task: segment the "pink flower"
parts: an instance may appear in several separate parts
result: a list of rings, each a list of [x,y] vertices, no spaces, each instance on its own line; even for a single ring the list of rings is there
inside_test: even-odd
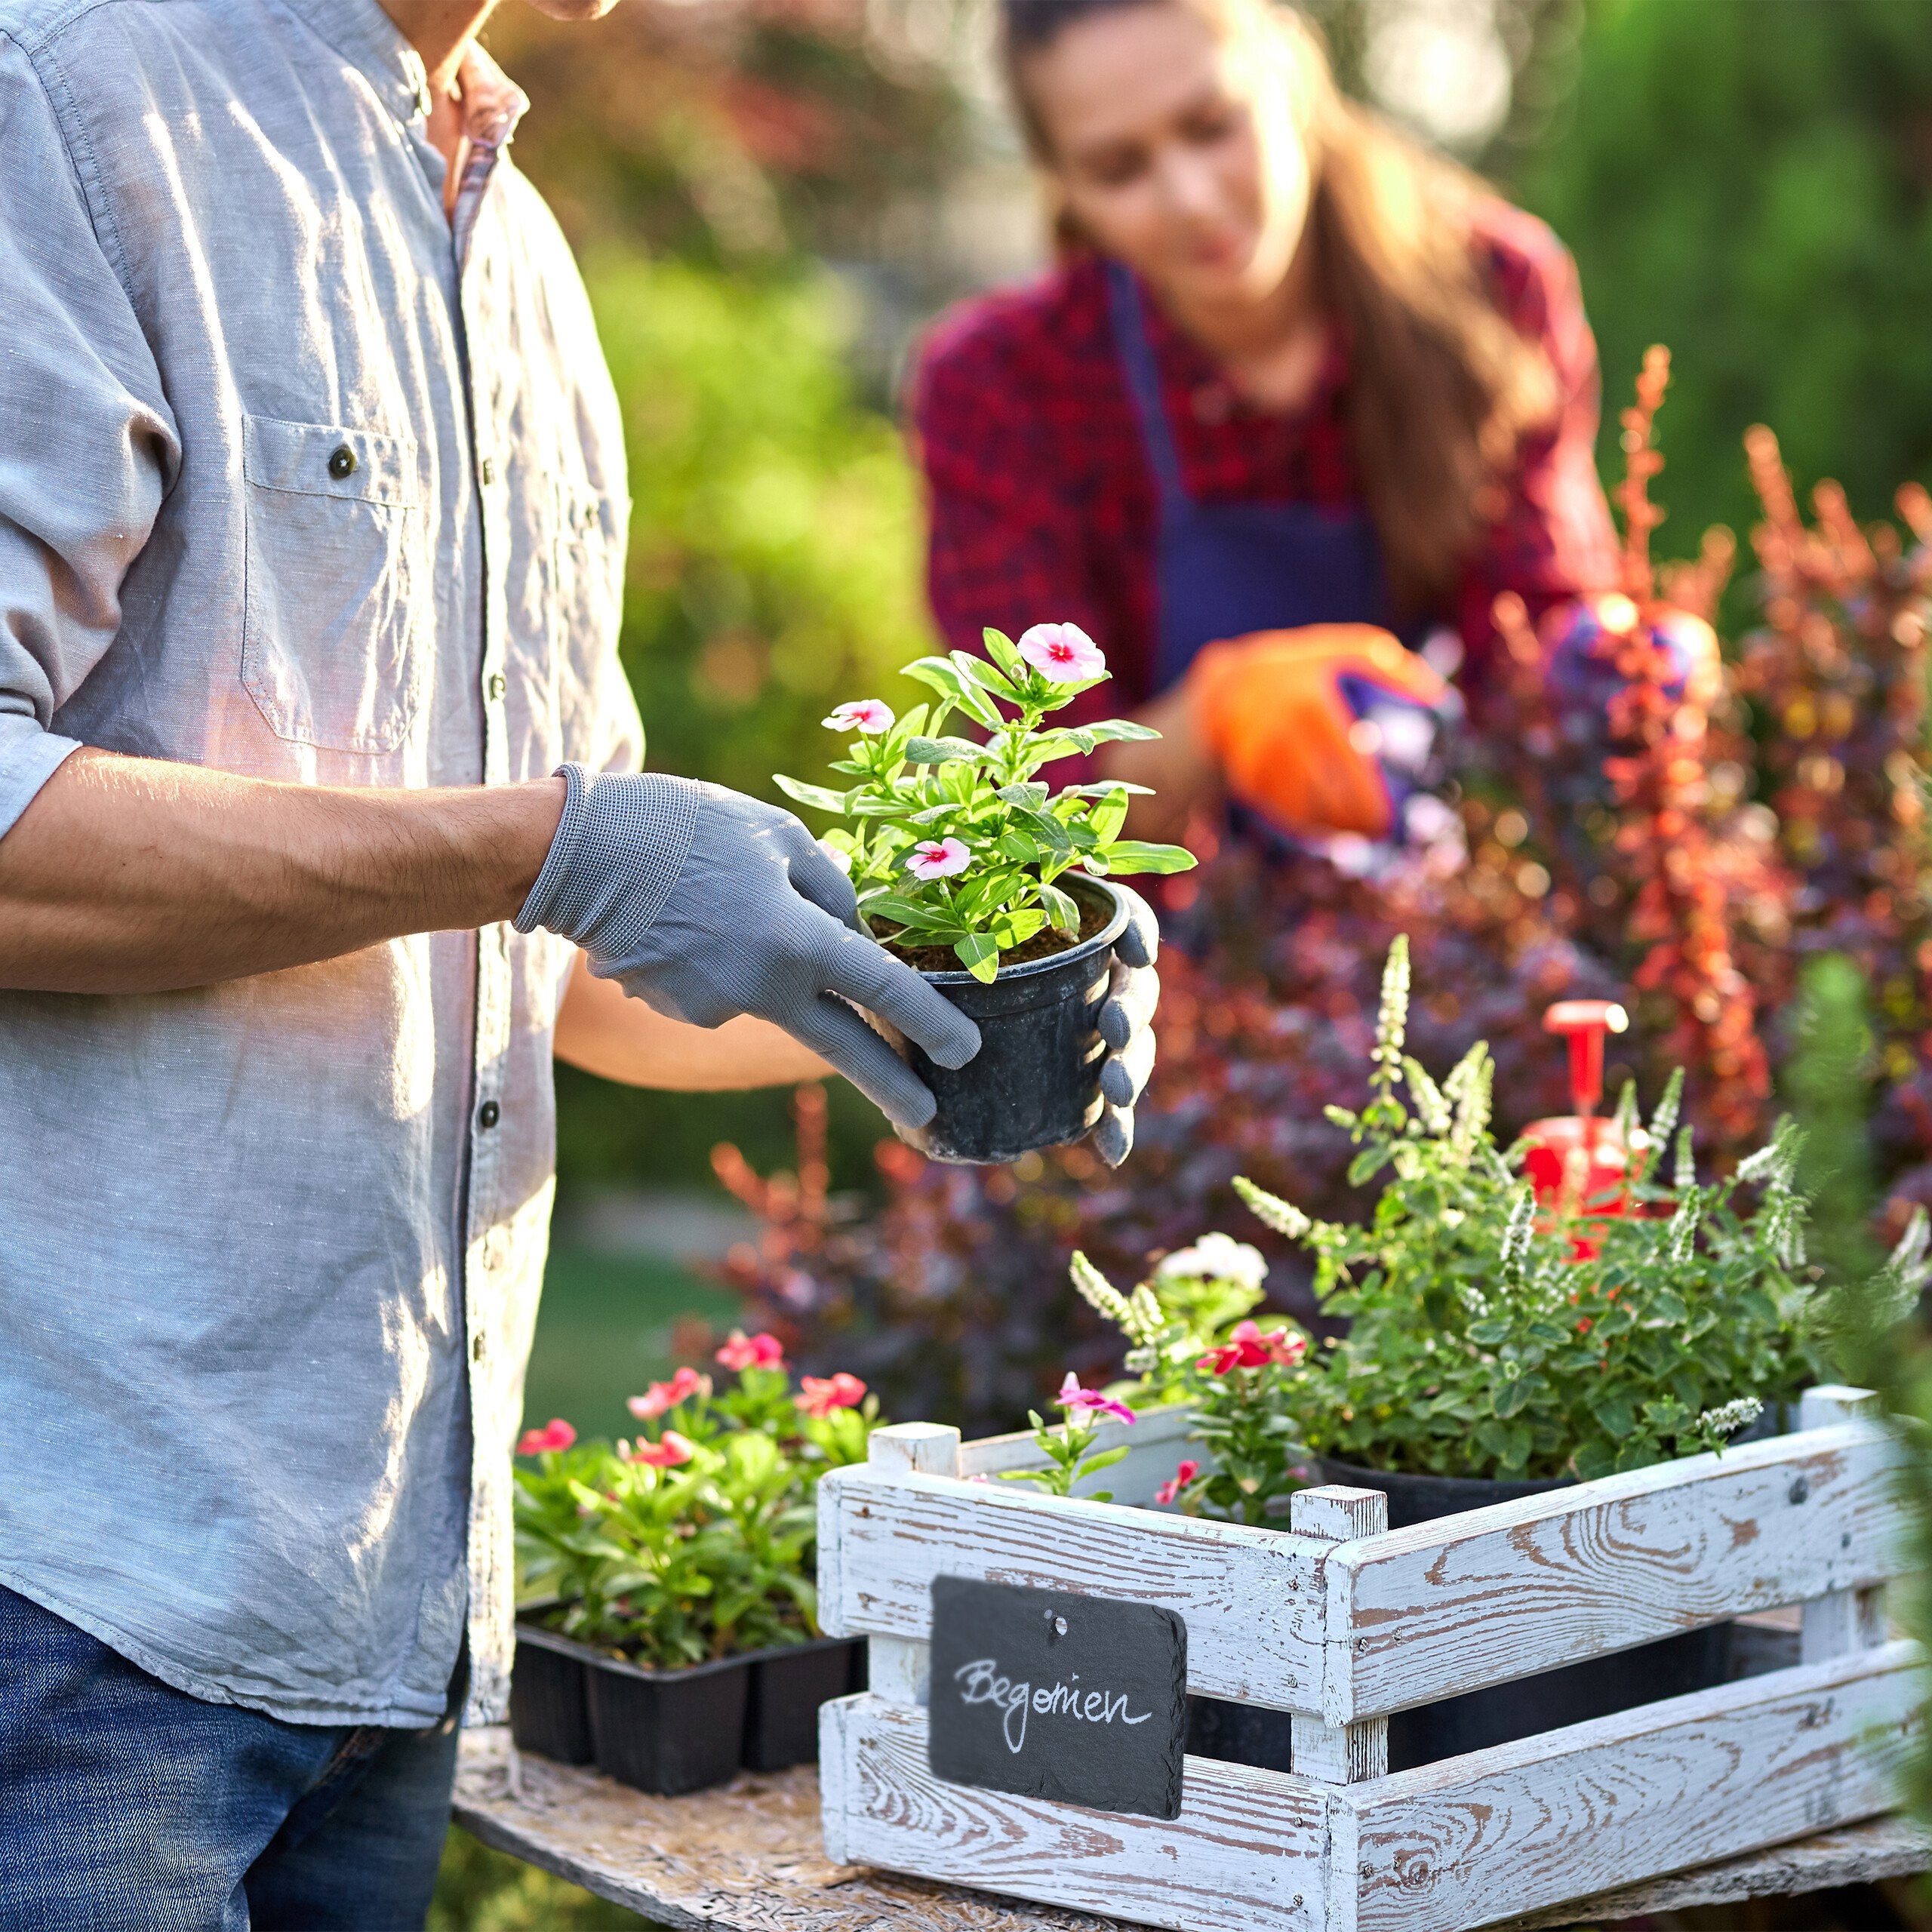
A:
[[[801,1392],[795,1399],[795,1405],[808,1415],[822,1417],[837,1410],[855,1407],[865,1399],[868,1390],[863,1380],[842,1371],[828,1379],[805,1376],[801,1378]]]
[[[1106,661],[1102,651],[1082,629],[1071,623],[1048,623],[1033,626],[1018,640],[1017,650],[1028,663],[1052,680],[1062,684],[1082,682],[1106,675]]]
[[[1195,1366],[1223,1376],[1238,1368],[1256,1367],[1271,1364],[1283,1366],[1297,1366],[1305,1356],[1306,1346],[1305,1337],[1291,1335],[1284,1327],[1264,1335],[1254,1321],[1248,1320],[1238,1323],[1232,1332],[1229,1342],[1200,1358]]]
[[[1198,1462],[1190,1459],[1180,1462],[1173,1478],[1159,1486],[1154,1496],[1157,1504],[1168,1505],[1175,1502],[1180,1491],[1198,1474]]]
[[[822,722],[826,728],[838,731],[850,731],[855,729],[866,735],[877,735],[891,728],[896,717],[891,707],[878,699],[865,699],[840,703]]]
[[[715,1359],[724,1367],[739,1372],[751,1367],[782,1367],[783,1364],[783,1347],[777,1337],[766,1332],[747,1339],[741,1329],[734,1329],[725,1343],[716,1351]]]
[[[1056,1404],[1068,1411],[1111,1415],[1129,1424],[1135,1423],[1137,1417],[1130,1407],[1100,1392],[1081,1387],[1074,1373],[1068,1371],[1056,1398]]]
[[[516,1453],[520,1455],[532,1455],[564,1450],[571,1447],[577,1438],[574,1426],[561,1418],[554,1418],[545,1428],[527,1430],[519,1441]]]
[[[657,1443],[640,1441],[628,1454],[626,1460],[655,1468],[663,1469],[681,1466],[691,1461],[696,1452],[694,1444],[676,1431],[666,1429]]]
[[[653,1383],[644,1395],[628,1398],[627,1405],[631,1413],[639,1420],[654,1420],[695,1395],[700,1400],[708,1400],[712,1392],[712,1380],[688,1366],[680,1367],[670,1381]]]
[[[940,841],[927,841],[915,847],[906,861],[906,869],[922,880],[934,880],[953,875],[964,871],[971,862],[970,848],[960,839],[949,837]]]

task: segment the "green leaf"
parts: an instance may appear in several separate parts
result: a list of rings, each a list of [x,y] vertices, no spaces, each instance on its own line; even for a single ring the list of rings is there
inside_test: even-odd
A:
[[[909,762],[931,766],[964,761],[980,761],[986,756],[985,748],[961,740],[940,740],[921,736],[910,737],[904,748],[904,755]]]
[[[1000,630],[989,627],[984,629],[982,635],[989,657],[1014,681],[1023,684],[1029,681],[1031,672],[1014,641]]]
[[[953,663],[972,685],[1017,704],[1023,701],[1021,692],[994,665],[964,651],[954,651],[950,655]]]
[[[1118,794],[1100,801],[1090,812],[1088,822],[1097,839],[1105,844],[1114,842],[1127,815],[1128,801],[1125,794]]]
[[[848,794],[780,775],[773,780],[782,792],[795,801],[819,810],[844,814],[847,808]]]
[[[1052,814],[1016,807],[1014,815],[1024,829],[1035,836],[1044,848],[1063,857],[1071,857],[1076,849],[1068,827]]]
[[[1466,1331],[1469,1339],[1480,1347],[1490,1348],[1497,1346],[1507,1340],[1511,1331],[1510,1323],[1506,1319],[1489,1317],[1471,1324]]]
[[[906,675],[928,685],[987,728],[998,729],[1004,721],[1001,713],[976,681],[966,677],[950,659],[928,657],[906,667]]]
[[[1614,1392],[1591,1404],[1591,1414],[1607,1434],[1620,1439],[1629,1435],[1636,1426],[1637,1419],[1633,1405],[1627,1393]]]
[[[931,908],[911,900],[888,893],[864,900],[862,908],[868,918],[885,918],[904,928],[915,931],[928,931],[948,923],[949,915],[940,909]]]
[[[1029,866],[1038,863],[1044,854],[1037,841],[1017,829],[1008,829],[995,841],[995,848],[1007,858],[1020,865]]]
[[[1039,900],[1055,929],[1069,936],[1078,935],[1081,921],[1081,908],[1072,896],[1057,886],[1041,882],[1035,888]]]
[[[1108,872],[1116,875],[1140,873],[1172,874],[1193,869],[1198,863],[1195,854],[1180,846],[1124,839],[1111,843],[1106,849],[1105,860]]]
[[[1131,720],[1112,720],[1088,724],[1078,728],[1097,744],[1113,742],[1144,742],[1159,740],[1162,734],[1155,729]]]
[[[986,934],[970,934],[955,942],[952,950],[975,979],[989,984],[997,976],[999,949],[993,940]]]
[[[1044,783],[1023,783],[1002,786],[995,792],[995,796],[1001,801],[1014,806],[1032,810],[1041,810],[1047,805],[1050,789]]]

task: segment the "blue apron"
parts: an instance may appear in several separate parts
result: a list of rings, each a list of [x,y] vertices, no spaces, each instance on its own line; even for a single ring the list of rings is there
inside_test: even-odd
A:
[[[1131,271],[1112,263],[1108,267],[1113,336],[1158,490],[1157,623],[1152,692],[1157,694],[1180,679],[1204,645],[1259,632],[1325,623],[1358,623],[1391,626],[1390,605],[1377,536],[1367,515],[1304,503],[1198,503],[1187,494],[1146,325],[1143,296]]]

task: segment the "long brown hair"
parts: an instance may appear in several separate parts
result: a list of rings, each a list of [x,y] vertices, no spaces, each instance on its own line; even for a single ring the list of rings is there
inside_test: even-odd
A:
[[[1500,509],[1500,486],[1524,435],[1550,421],[1557,402],[1548,359],[1509,324],[1484,284],[1472,235],[1472,211],[1487,190],[1474,176],[1414,142],[1340,93],[1319,35],[1303,16],[1265,0],[1004,0],[1004,65],[1035,159],[1050,171],[1051,150],[1025,84],[1026,61],[1078,20],[1137,5],[1186,5],[1226,37],[1264,32],[1281,35],[1290,59],[1312,182],[1309,222],[1320,297],[1352,343],[1352,373],[1346,406],[1364,500],[1379,534],[1395,605],[1406,614],[1435,608],[1450,595],[1484,528]],[[1060,213],[1057,229],[1063,245],[1081,245]]]

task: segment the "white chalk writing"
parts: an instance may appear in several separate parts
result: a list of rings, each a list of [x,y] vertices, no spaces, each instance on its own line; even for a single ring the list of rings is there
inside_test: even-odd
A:
[[[1128,1694],[1078,1687],[1078,1672],[1050,1687],[1035,1687],[1027,1680],[1016,1680],[1001,1672],[997,1658],[982,1658],[959,1667],[953,1674],[962,1703],[968,1706],[990,1704],[1001,1711],[1002,1733],[1009,1752],[1017,1755],[1024,1746],[1029,1713],[1091,1724],[1137,1725],[1149,1721],[1153,1713],[1128,1714]]]

